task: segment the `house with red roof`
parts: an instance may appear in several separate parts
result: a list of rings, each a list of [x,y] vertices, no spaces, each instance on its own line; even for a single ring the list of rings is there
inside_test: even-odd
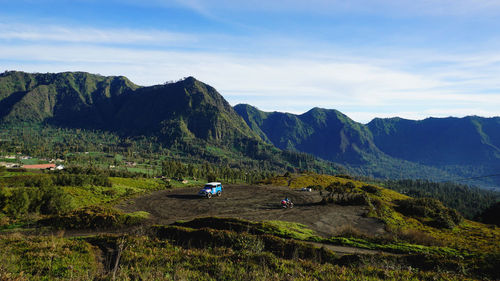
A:
[[[56,168],[56,164],[50,163],[52,164],[45,164],[27,165],[23,165],[22,168],[29,169],[54,169]]]

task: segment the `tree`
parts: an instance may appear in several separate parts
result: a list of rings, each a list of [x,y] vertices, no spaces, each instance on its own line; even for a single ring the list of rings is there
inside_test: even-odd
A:
[[[24,214],[28,212],[30,202],[29,197],[25,189],[23,188],[20,188],[13,190],[12,194],[9,198],[7,207],[7,211],[10,215],[14,217],[18,217],[19,215]]]
[[[216,180],[216,175],[212,173],[209,173],[207,176],[207,181],[210,182],[215,182]]]

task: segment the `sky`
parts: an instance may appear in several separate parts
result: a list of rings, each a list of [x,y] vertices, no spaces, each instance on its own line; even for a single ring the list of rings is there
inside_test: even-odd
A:
[[[315,107],[339,110],[358,122],[366,123],[376,117],[399,117],[411,119],[474,115],[487,117],[500,116],[500,0],[275,0],[271,1],[251,0],[13,0],[0,0],[0,70],[15,70],[33,72],[83,71],[105,75],[124,75],[137,85],[147,86],[192,76],[216,88],[231,104],[246,103],[265,111],[277,111],[301,114]]]

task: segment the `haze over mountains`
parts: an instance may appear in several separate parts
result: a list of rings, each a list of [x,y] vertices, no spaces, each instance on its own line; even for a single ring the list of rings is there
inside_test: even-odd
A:
[[[21,126],[25,124],[46,124],[63,127],[111,131],[124,136],[154,135],[167,145],[180,141],[192,140],[203,143],[222,144],[227,148],[242,142],[267,143],[281,149],[308,153],[323,159],[342,164],[355,173],[377,177],[422,178],[445,180],[462,177],[473,177],[500,173],[500,118],[467,117],[463,118],[430,118],[419,121],[407,120],[399,118],[375,119],[367,124],[357,123],[337,110],[316,108],[300,115],[277,112],[264,112],[250,105],[239,104],[233,108],[215,89],[191,77],[175,83],[145,87],[137,86],[123,76],[109,77],[80,72],[70,72],[54,74],[33,74],[13,71],[0,74],[0,126]],[[500,178],[491,177],[481,182],[487,186],[500,185]]]

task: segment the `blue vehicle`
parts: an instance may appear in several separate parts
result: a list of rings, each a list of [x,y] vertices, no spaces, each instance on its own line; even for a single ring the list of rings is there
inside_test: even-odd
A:
[[[219,182],[209,182],[211,183],[206,183],[204,187],[198,192],[198,195],[201,196],[208,198],[210,198],[213,196],[221,196],[223,188],[222,184]]]

